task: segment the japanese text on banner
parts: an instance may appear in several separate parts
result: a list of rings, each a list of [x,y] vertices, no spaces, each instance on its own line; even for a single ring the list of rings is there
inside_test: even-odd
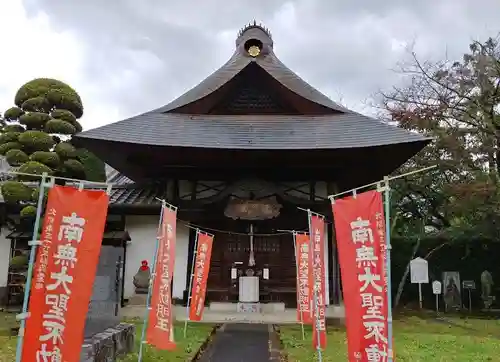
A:
[[[312,249],[310,253],[310,284],[312,288],[313,296],[312,300],[316,294],[316,304],[313,308],[313,344],[314,348],[319,347],[323,349],[326,348],[326,298],[325,288],[326,284],[324,259],[325,253],[324,239],[325,231],[325,223],[323,217],[316,215],[310,215],[310,230]]]
[[[387,331],[387,277],[385,251],[385,226],[382,201],[380,193],[376,191],[371,191],[335,201],[333,208],[340,262],[342,270],[342,282],[345,287],[344,292],[347,320],[347,326],[349,361],[386,361],[388,356]],[[352,281],[353,276],[357,279]]]
[[[163,214],[158,237],[158,247],[156,259],[155,272],[151,297],[151,308],[146,336],[146,341],[159,349],[170,350],[175,349],[175,343],[173,342],[172,327],[173,320],[172,309],[172,293],[171,286],[173,273],[175,265],[176,231],[176,210],[164,206]]]
[[[308,234],[295,234],[295,243],[297,270],[297,321],[307,324],[312,324],[312,305],[313,301],[312,296],[312,289],[309,282],[310,272],[310,258],[309,254],[310,250],[310,242]]]
[[[73,362],[79,361],[85,320],[92,291],[93,283],[101,245],[108,205],[108,197],[104,192],[79,190],[69,187],[55,186],[49,192],[49,198],[42,228],[41,243],[34,268],[35,272],[33,280],[34,284],[30,299],[30,315],[26,324],[26,334],[23,348],[22,361],[50,362],[63,361]]]
[[[200,321],[203,313],[206,293],[207,281],[209,272],[211,255],[213,242],[213,236],[197,231],[198,244],[194,268],[194,272],[192,284],[191,298],[189,314],[189,319],[193,321]]]

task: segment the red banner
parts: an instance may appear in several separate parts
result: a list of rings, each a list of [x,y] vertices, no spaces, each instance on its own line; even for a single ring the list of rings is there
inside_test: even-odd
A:
[[[175,345],[173,333],[172,292],[172,280],[175,264],[176,234],[176,210],[169,207],[163,207],[163,213],[158,238],[158,249],[156,255],[155,275],[151,295],[151,299],[149,319],[146,336],[146,341],[157,348],[164,350],[171,350],[175,349]]]
[[[84,329],[103,237],[109,200],[107,194],[102,191],[79,190],[75,188],[62,186],[55,186],[48,191],[48,200],[42,227],[41,242],[34,267],[33,286],[31,290],[29,306],[29,316],[27,320],[21,361],[28,362],[58,361],[73,362],[80,362],[80,354],[84,336]]]
[[[316,294],[316,306],[313,305],[313,347],[318,349],[318,336],[319,338],[319,347],[325,350],[327,341],[326,334],[326,309],[325,290],[326,284],[324,259],[325,261],[325,227],[324,218],[313,213],[310,217],[310,233],[312,240],[312,250],[310,254],[311,261],[310,280],[310,285],[313,286],[313,301]]]
[[[369,191],[358,195],[337,200],[332,205],[334,217],[342,279],[343,290],[345,305],[349,361],[363,362],[372,361],[387,361],[387,278],[385,244],[385,223],[384,219],[382,197],[378,191]]]
[[[295,234],[294,237],[296,257],[297,273],[297,320],[305,324],[312,324],[312,293],[309,281],[310,275],[309,267],[310,261],[309,251],[310,247],[310,240],[308,234]]]
[[[200,321],[202,318],[204,308],[208,276],[209,272],[211,255],[214,237],[203,232],[197,231],[197,249],[195,263],[192,278],[192,287],[190,303],[189,318],[192,321]]]

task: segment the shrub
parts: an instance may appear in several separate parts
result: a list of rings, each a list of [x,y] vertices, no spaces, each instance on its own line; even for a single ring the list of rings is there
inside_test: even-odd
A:
[[[17,107],[12,107],[5,111],[4,116],[7,120],[15,121],[16,120],[22,115],[24,114],[24,111],[21,109]]]
[[[29,128],[36,129],[42,129],[44,126],[51,118],[49,114],[38,112],[30,112],[23,115],[18,119],[20,123],[25,125]]]
[[[74,158],[76,155],[76,150],[74,146],[67,142],[62,142],[58,144],[57,144],[54,150],[59,156],[62,159]]]
[[[53,172],[51,168],[39,162],[33,161],[28,161],[19,167],[19,172],[22,173],[33,175],[41,175],[44,173],[51,175]],[[26,175],[22,175],[19,179],[27,180],[31,180],[36,181],[40,180],[40,178],[35,176],[36,177]],[[30,192],[30,196],[31,198],[31,194]]]
[[[44,127],[45,132],[50,133],[62,134],[67,135],[71,135],[75,134],[77,130],[76,129],[72,124],[66,121],[59,119],[50,119],[45,125],[45,129]]]
[[[43,164],[52,168],[54,168],[58,167],[60,163],[60,159],[57,153],[53,152],[41,151],[37,151],[30,155],[30,160],[42,163]]]
[[[0,147],[0,155],[4,155],[8,152],[7,151],[14,149],[21,149],[22,147],[22,145],[20,143],[16,142],[6,142],[8,143],[1,144]]]
[[[54,140],[51,136],[44,132],[39,131],[35,131],[27,131],[19,135],[18,139],[21,144],[30,150],[35,151],[49,151],[54,144]]]
[[[6,159],[10,166],[14,166],[12,167],[18,166],[28,161],[29,159],[28,155],[26,153],[19,149],[12,149],[8,151],[7,151],[5,155]]]
[[[1,186],[1,191],[5,202],[10,204],[15,203],[22,201],[27,201],[31,199],[32,193],[32,189],[28,186],[20,182],[16,181],[4,181]]]

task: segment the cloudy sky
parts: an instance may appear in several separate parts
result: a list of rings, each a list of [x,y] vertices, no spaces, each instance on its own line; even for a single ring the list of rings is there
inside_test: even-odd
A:
[[[276,53],[284,63],[306,80],[336,101],[364,113],[370,113],[369,98],[380,89],[387,89],[400,80],[394,70],[398,62],[408,57],[408,45],[414,43],[414,49],[422,59],[456,58],[466,51],[470,41],[497,35],[500,31],[500,0],[299,0],[295,1],[265,0],[1,0],[2,29],[0,33],[0,112],[11,106],[15,92],[20,85],[34,77],[51,77],[67,82],[79,92],[84,102],[85,114],[82,120],[84,128],[92,128],[161,106],[196,84],[226,61],[233,51],[237,30],[255,18],[270,29],[273,35]]]

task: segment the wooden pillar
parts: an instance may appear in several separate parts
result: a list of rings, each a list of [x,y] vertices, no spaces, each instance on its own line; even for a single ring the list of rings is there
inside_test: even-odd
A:
[[[189,288],[191,275],[191,271],[193,260],[194,251],[196,236],[196,230],[190,228],[189,233],[189,238],[187,258],[188,258],[186,265],[186,276],[185,289],[183,293],[183,304],[187,305],[189,293]],[[191,201],[196,201],[197,181],[191,181],[191,189],[190,193]],[[188,220],[191,222],[192,220]]]
[[[335,235],[335,230],[333,222],[333,217],[331,210],[331,206],[329,205],[330,210],[328,214],[332,216],[332,224],[328,226],[330,226],[328,234],[329,251],[328,256],[329,280],[329,286],[330,304],[339,304],[338,277],[338,265],[337,248]],[[327,182],[327,194],[330,195],[334,194],[336,191],[335,185],[331,182]]]

